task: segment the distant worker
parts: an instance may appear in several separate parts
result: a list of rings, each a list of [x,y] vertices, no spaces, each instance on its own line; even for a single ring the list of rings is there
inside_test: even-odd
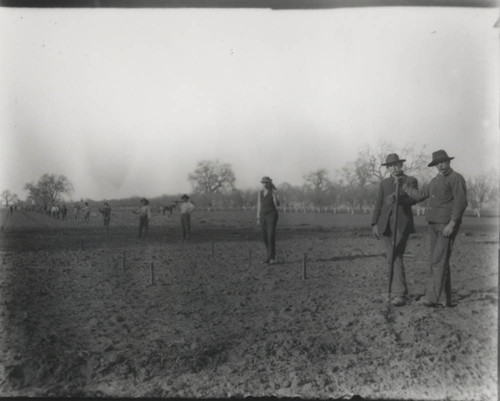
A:
[[[50,209],[50,216],[55,219],[59,219],[59,206],[57,205],[52,205]]]
[[[462,217],[467,205],[466,183],[463,176],[452,169],[449,162],[455,157],[449,157],[443,149],[432,153],[432,160],[427,167],[435,166],[439,174],[420,190],[405,187],[404,190],[418,202],[429,198],[429,203],[426,215],[426,219],[429,225],[430,251],[430,263],[427,283],[423,305],[428,307],[445,306],[452,306],[451,291],[451,277],[450,260],[453,244],[462,221]]]
[[[66,219],[67,213],[67,208],[65,204],[63,203],[61,207],[60,208],[61,216],[63,221],[67,220]]]
[[[272,264],[276,263],[275,251],[276,233],[276,229],[278,218],[278,208],[280,204],[277,192],[277,189],[269,177],[265,176],[260,180],[263,185],[263,189],[259,191],[257,201],[257,224],[261,226],[263,239],[266,249],[266,258],[263,263]]]
[[[89,207],[88,202],[85,202],[84,206],[82,209],[83,214],[84,218],[84,222],[88,224],[90,220],[90,216],[91,210],[90,205]]]
[[[79,222],[80,218],[80,214],[81,206],[78,202],[74,204],[74,218],[76,222]]]
[[[190,197],[185,193],[181,198],[182,201],[179,208],[181,216],[181,222],[183,237],[183,242],[190,241],[191,237],[191,213],[195,208],[194,204],[190,201]]]
[[[103,223],[107,233],[109,232],[109,228],[111,213],[111,208],[107,202],[105,202],[103,208],[100,208],[99,211],[103,216]]]
[[[144,236],[147,237],[148,235],[149,221],[151,217],[151,210],[149,205],[149,201],[147,199],[143,198],[140,202],[142,206],[138,209],[133,211],[133,213],[138,214],[140,218],[139,223],[139,229],[138,238],[141,238],[143,230],[144,230]]]
[[[398,155],[393,153],[386,156],[386,162],[382,164],[390,173],[390,177],[384,179],[380,182],[377,200],[372,216],[371,224],[373,233],[376,238],[382,240],[386,250],[386,255],[389,269],[393,268],[391,287],[391,294],[395,296],[393,300],[389,300],[394,306],[405,306],[408,293],[403,259],[408,239],[410,234],[415,232],[412,209],[412,207],[416,202],[407,194],[401,191],[404,183],[415,189],[418,187],[417,180],[413,177],[405,175],[403,171],[403,163],[407,160],[399,159]],[[397,227],[395,227],[395,215],[393,206],[397,180],[399,180],[398,213]],[[394,247],[394,239],[396,239],[395,248]]]

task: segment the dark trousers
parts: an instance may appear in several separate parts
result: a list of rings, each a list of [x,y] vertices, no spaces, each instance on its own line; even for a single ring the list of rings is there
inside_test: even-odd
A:
[[[451,303],[451,278],[450,259],[453,245],[459,226],[456,226],[452,236],[446,238],[442,233],[443,229],[447,224],[429,223],[430,254],[429,267],[425,296],[426,300],[432,303],[445,305]]]
[[[406,280],[403,259],[408,239],[408,235],[402,235],[398,233],[396,240],[396,246],[394,256],[394,267],[391,288],[391,295],[400,296],[406,297],[408,293]],[[388,269],[391,269],[391,264],[393,249],[393,236],[382,235],[382,239],[385,245],[388,264]]]
[[[191,230],[190,214],[184,213],[186,214],[181,214],[181,221],[183,236],[183,240],[188,241],[190,240]]]
[[[140,219],[139,229],[139,233],[138,236],[141,237],[142,233],[143,229],[146,237],[148,234],[148,226],[149,220],[147,216],[141,216]]]
[[[271,213],[262,214],[259,218],[262,230],[263,240],[265,244],[267,253],[266,260],[275,259],[275,249],[276,233],[276,229],[278,218],[278,212],[269,212]]]

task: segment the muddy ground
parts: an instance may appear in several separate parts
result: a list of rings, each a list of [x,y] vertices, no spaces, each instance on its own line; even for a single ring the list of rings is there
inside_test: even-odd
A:
[[[115,215],[110,233],[106,236],[96,216],[89,225],[55,221],[35,213],[17,211],[12,217],[2,216],[0,275],[0,396],[77,396],[160,397],[299,396],[303,398],[349,398],[355,394],[365,398],[402,399],[497,400],[498,219],[466,219],[455,244],[452,263],[453,308],[425,308],[421,303],[426,278],[428,245],[423,218],[417,217],[417,232],[409,241],[405,263],[410,295],[409,304],[398,309],[385,303],[386,267],[382,244],[369,235],[369,216],[331,216],[311,215],[281,216],[278,229],[278,265],[262,265],[263,247],[251,213],[194,215],[193,242],[185,246],[179,241],[178,216],[153,218],[149,239],[136,239],[137,222],[126,213]],[[303,279],[303,253],[307,254],[307,272]]]

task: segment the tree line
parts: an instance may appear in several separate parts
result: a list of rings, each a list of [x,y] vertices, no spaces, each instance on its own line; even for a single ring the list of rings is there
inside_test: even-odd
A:
[[[428,167],[428,153],[424,146],[407,145],[397,148],[386,142],[379,142],[376,147],[365,146],[359,151],[356,160],[347,163],[332,176],[326,168],[319,168],[303,175],[303,185],[293,185],[287,182],[277,184],[282,206],[289,209],[311,209],[353,213],[358,212],[370,213],[373,209],[380,181],[389,174],[383,165],[389,148],[406,160],[404,167],[405,173],[417,177],[420,186],[426,183],[435,175],[435,170]],[[258,189],[240,189],[236,187],[236,177],[231,165],[217,160],[203,160],[198,162],[194,170],[188,174],[187,179],[191,184],[193,191],[193,198],[199,208],[253,208],[256,203]],[[73,183],[63,175],[43,174],[37,182],[25,184],[27,196],[25,201],[21,201],[17,195],[5,189],[0,195],[1,200],[4,206],[16,205],[20,204],[43,209],[66,202],[73,192]],[[467,186],[469,207],[474,214],[480,217],[483,209],[488,206],[495,206],[499,199],[498,176],[494,172],[467,178]],[[171,194],[149,199],[159,207],[176,202],[181,194]],[[120,199],[106,200],[118,207],[136,206],[140,200],[139,196]],[[426,204],[419,204],[417,209],[424,209]],[[98,202],[86,198],[90,205]]]
[[[420,185],[425,185],[435,176],[436,170],[427,166],[429,153],[424,146],[404,145],[398,149],[388,142],[382,141],[373,148],[367,145],[359,151],[356,160],[345,164],[332,178],[327,168],[319,168],[304,175],[302,185],[293,185],[287,182],[283,182],[277,185],[283,207],[293,209],[312,209],[354,213],[359,212],[369,213],[373,210],[380,181],[389,174],[383,164],[387,155],[387,149],[393,149],[405,160],[404,169],[406,174],[416,177]],[[188,177],[199,204],[208,207],[250,207],[255,206],[258,189],[250,189],[242,190],[235,187],[235,176],[230,165],[219,161],[199,161],[196,168]],[[468,200],[470,210],[479,217],[486,206],[496,206],[499,196],[498,177],[495,172],[467,178]],[[417,205],[417,209],[423,212],[427,205],[427,201]]]

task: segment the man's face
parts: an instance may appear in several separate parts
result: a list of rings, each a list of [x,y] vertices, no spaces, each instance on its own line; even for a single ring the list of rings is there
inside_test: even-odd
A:
[[[440,174],[444,174],[450,170],[450,161],[448,160],[449,161],[444,161],[437,164],[436,167],[437,169]]]
[[[401,174],[402,173],[402,169],[403,163],[401,162],[397,162],[399,163],[395,163],[388,166],[387,167],[392,177],[393,176],[397,176]]]

